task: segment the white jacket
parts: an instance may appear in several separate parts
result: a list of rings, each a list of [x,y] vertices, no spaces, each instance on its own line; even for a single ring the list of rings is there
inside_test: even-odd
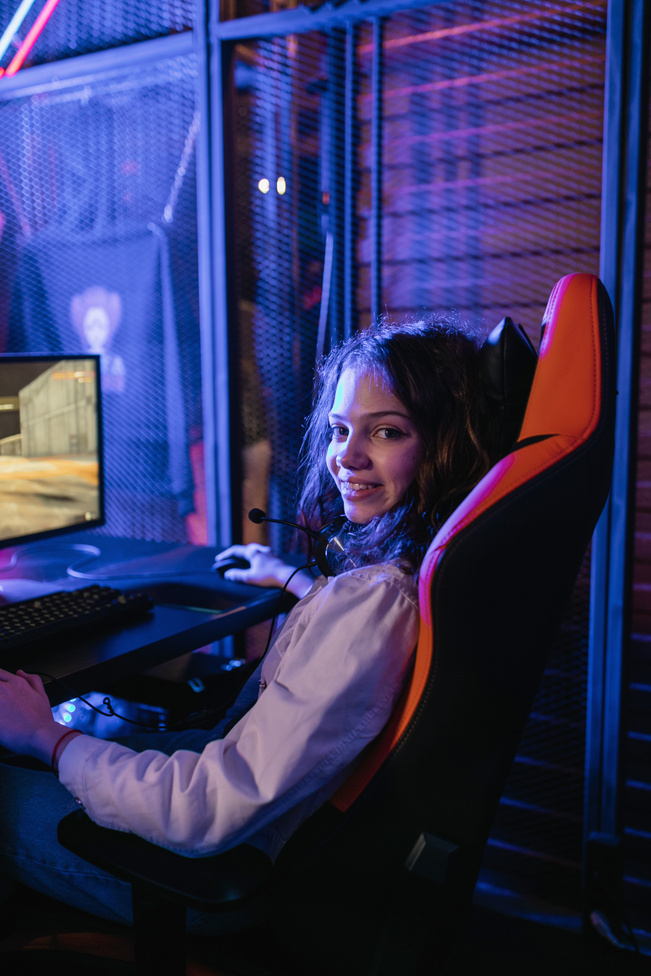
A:
[[[353,570],[328,580],[318,579],[309,594],[294,607],[275,639],[262,666],[261,694],[254,705],[224,738],[208,743],[201,753],[180,750],[169,756],[153,750],[137,753],[123,746],[88,736],[77,736],[62,753],[58,777],[97,824],[137,834],[157,844],[189,856],[206,856],[246,840],[275,856],[296,827],[332,794],[349,772],[366,744],[376,737],[388,719],[402,687],[418,635],[417,578],[405,575],[392,564]]]

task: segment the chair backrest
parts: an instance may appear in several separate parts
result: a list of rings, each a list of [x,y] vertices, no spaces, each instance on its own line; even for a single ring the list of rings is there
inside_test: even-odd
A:
[[[277,862],[274,925],[280,938],[314,963],[311,971],[347,974],[441,973],[468,908],[494,813],[592,532],[608,494],[612,465],[615,398],[615,348],[612,309],[605,289],[594,275],[576,274],[562,278],[552,292],[544,317],[538,361],[519,439],[511,452],[495,465],[447,521],[431,544],[420,574],[421,629],[412,678],[387,728],[366,754],[353,776],[290,840]]]

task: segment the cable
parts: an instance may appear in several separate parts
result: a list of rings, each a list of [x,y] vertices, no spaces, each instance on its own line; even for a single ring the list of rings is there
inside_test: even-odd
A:
[[[103,698],[102,703],[109,711],[105,712],[100,708],[90,702],[83,696],[77,693],[61,679],[42,671],[34,672],[40,677],[56,683],[62,687],[72,698],[77,699],[85,704],[86,706],[104,717],[115,717],[121,720],[146,729],[149,731],[161,731],[160,726],[155,726],[149,723],[139,721],[122,715],[115,711],[108,695]]]
[[[316,562],[312,561],[298,567],[292,572],[279,592],[278,599],[278,606],[291,581],[297,573],[307,569],[311,569],[317,566]],[[270,626],[265,647],[261,657],[264,658],[270,646],[279,611],[279,609],[277,609],[270,621]]]

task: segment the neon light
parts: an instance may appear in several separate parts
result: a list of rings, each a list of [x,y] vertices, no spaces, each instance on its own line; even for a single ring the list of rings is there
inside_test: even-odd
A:
[[[29,11],[36,0],[23,0],[0,39],[0,59],[2,58]]]
[[[22,66],[27,56],[36,42],[58,3],[60,0],[47,0],[47,2],[37,18],[18,51],[9,65],[6,71],[7,76],[14,75]]]

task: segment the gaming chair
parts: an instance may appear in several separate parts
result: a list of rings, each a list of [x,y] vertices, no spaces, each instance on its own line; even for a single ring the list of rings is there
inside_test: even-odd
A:
[[[227,915],[250,902],[266,902],[265,938],[270,972],[351,976],[417,976],[443,973],[463,930],[493,815],[586,549],[609,490],[613,452],[615,349],[612,309],[605,289],[593,274],[576,274],[563,277],[553,289],[544,317],[538,361],[519,438],[511,451],[491,469],[443,526],[430,547],[420,574],[421,629],[412,677],[388,726],[367,750],[351,779],[292,836],[273,866],[261,852],[243,845],[216,857],[196,860],[180,857],[134,837],[97,827],[80,810],[61,821],[60,840],[71,851],[132,881],[136,911],[135,931],[138,973],[175,974],[184,972],[183,926],[186,904]],[[218,939],[209,949],[230,975],[262,971],[246,967],[246,935],[238,955],[224,963]],[[284,961],[278,966],[271,946],[279,947]]]

